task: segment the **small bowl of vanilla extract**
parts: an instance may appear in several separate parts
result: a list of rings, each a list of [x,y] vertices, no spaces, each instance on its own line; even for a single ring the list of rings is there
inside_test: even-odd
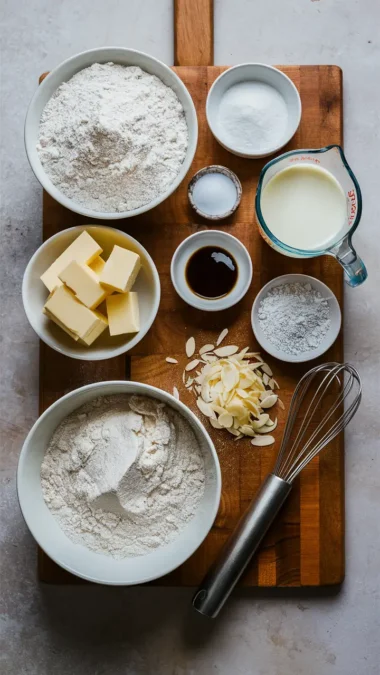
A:
[[[237,238],[224,232],[216,230],[204,230],[191,235],[181,243],[174,253],[171,264],[171,279],[177,293],[187,304],[205,311],[218,311],[226,309],[234,305],[242,299],[250,287],[252,276],[252,262],[247,249]]]

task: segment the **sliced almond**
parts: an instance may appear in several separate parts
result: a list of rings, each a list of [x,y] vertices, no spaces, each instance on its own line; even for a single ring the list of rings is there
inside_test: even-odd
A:
[[[214,345],[212,344],[207,344],[205,345],[199,349],[199,354],[202,355],[207,352],[213,351],[214,349]]]
[[[170,357],[166,357],[166,362],[173,364],[177,364],[178,362],[178,360],[174,358]]]
[[[240,437],[241,436],[240,432],[236,429],[232,427],[231,428],[227,428],[227,430],[228,432],[236,437]]]
[[[268,414],[265,413],[260,415],[257,421],[252,422],[252,427],[255,431],[259,429],[267,423],[269,419],[269,414]]]
[[[261,406],[264,410],[265,409],[272,407],[277,402],[278,398],[279,397],[275,394],[272,394],[268,396],[261,402]]]
[[[285,406],[281,399],[278,399],[278,403],[279,407],[283,410],[285,410]]]
[[[211,425],[216,429],[223,429],[222,425],[220,425],[219,421],[215,418],[209,418],[210,420]]]
[[[260,400],[263,401],[268,397],[274,394],[273,393],[271,390],[265,390],[260,392]]]
[[[268,365],[269,364],[263,363],[262,368],[261,366],[262,371],[268,375],[270,377],[272,377],[273,373],[271,369]]]
[[[245,356],[249,349],[249,347],[246,347],[238,353],[237,354],[236,353],[234,358],[238,360],[243,360]]]
[[[208,363],[212,363],[216,361],[218,357],[213,354],[209,353],[206,353],[202,355],[203,359]]]
[[[276,429],[277,425],[277,419],[271,424],[266,424],[255,431],[258,433],[261,434],[270,433]]]
[[[239,429],[243,435],[250,436],[252,437],[255,436],[255,433],[252,427],[247,424],[246,425],[242,425]]]
[[[263,365],[263,362],[259,361],[258,362],[252,363],[251,363],[248,365],[249,369],[254,370],[258,369],[259,368]]]
[[[222,369],[221,376],[221,380],[223,384],[226,391],[230,391],[238,385],[239,381],[239,373],[235,366],[232,363],[230,366],[226,366]]]
[[[177,388],[175,385],[173,388],[173,395],[178,401],[180,398],[179,393]]]
[[[218,420],[222,427],[229,428],[233,427],[233,417],[229,413],[225,412],[223,414],[219,416]]]
[[[191,361],[186,365],[185,370],[188,372],[194,369],[198,366],[199,362],[199,360],[197,359],[195,359]]]
[[[239,348],[235,345],[226,345],[218,348],[219,341],[216,348],[210,343],[202,346],[199,350],[200,358],[192,358],[183,371],[183,381],[187,389],[195,394],[198,409],[209,418],[214,428],[226,428],[237,439],[246,436],[253,438],[266,436],[277,427],[277,419],[273,423],[266,410],[273,406],[279,398],[273,391],[277,384],[272,375],[271,369],[263,360],[258,352],[249,352],[249,347]],[[187,353],[194,353],[196,340],[189,338],[186,344]],[[221,341],[228,334],[226,328],[217,339]]]
[[[185,347],[186,354],[188,358],[191,358],[195,352],[195,341],[194,337],[190,337],[187,341]]]
[[[201,387],[201,396],[203,400],[207,403],[211,403],[212,401],[211,393],[209,384],[206,382],[204,382]]]
[[[228,329],[226,328],[222,330],[219,336],[216,341],[216,346],[219,346],[220,344],[227,335],[228,333]]]
[[[199,397],[197,400],[197,405],[199,409],[205,416],[210,417],[214,417],[215,419],[215,413],[211,407],[210,404],[204,402],[202,398]]]
[[[236,417],[242,417],[242,419],[245,415],[246,408],[242,401],[236,396],[234,396],[232,400],[227,404],[226,405],[226,410],[231,414]]]
[[[234,354],[239,351],[239,347],[232,345],[228,345],[226,346],[217,348],[214,351],[215,354],[220,357],[225,357],[230,356]]]
[[[270,445],[274,443],[275,441],[274,437],[270,435],[266,435],[268,436],[261,436],[255,437],[251,439],[251,443],[254,447],[255,446],[261,447]]]

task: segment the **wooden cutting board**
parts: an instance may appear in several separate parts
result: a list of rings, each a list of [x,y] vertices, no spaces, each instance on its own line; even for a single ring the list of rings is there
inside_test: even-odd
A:
[[[213,139],[205,120],[205,100],[211,84],[225,68],[208,65],[212,60],[212,1],[178,0],[175,4],[176,72],[188,88],[197,110],[199,126],[199,144],[190,172],[178,190],[162,204],[145,215],[117,222],[116,226],[136,237],[147,249],[156,263],[162,284],[162,298],[157,319],[146,337],[129,355],[104,362],[78,362],[65,357],[41,343],[40,364],[40,413],[67,391],[91,382],[114,379],[131,379],[155,385],[171,392],[175,384],[180,391],[181,399],[199,415],[192,396],[182,386],[182,369],[186,361],[184,346],[187,338],[193,334],[199,346],[214,341],[222,328],[229,327],[228,343],[256,348],[250,325],[250,312],[253,300],[261,287],[274,277],[289,272],[310,274],[322,280],[333,290],[342,306],[342,274],[339,265],[330,257],[301,261],[281,256],[263,242],[254,222],[254,199],[257,182],[264,160],[245,160],[228,153]],[[339,584],[344,578],[344,490],[343,435],[304,470],[280,516],[268,534],[242,582],[248,586],[313,586]],[[219,227],[237,237],[247,246],[253,261],[253,279],[250,291],[237,307],[215,315],[198,311],[185,305],[173,289],[170,278],[170,261],[176,247],[185,237],[210,225],[196,216],[189,206],[187,196],[187,183],[194,172],[209,164],[222,164],[237,172],[243,187],[242,203],[236,213]],[[253,449],[248,440],[234,441],[225,431],[216,431],[208,427],[220,457],[223,485],[220,509],[212,530],[203,544],[185,564],[157,583],[176,585],[195,585],[199,583],[274,462],[283,429],[285,414],[280,412],[275,447]],[[301,95],[303,110],[301,126],[286,150],[297,148],[316,148],[335,143],[342,144],[342,72],[336,66],[287,66],[279,68],[293,80]],[[44,192],[43,203],[43,234],[44,240],[61,229],[86,222],[84,218],[68,211]],[[281,397],[287,409],[293,389],[299,378],[310,366],[285,364],[267,357],[281,388]],[[80,581],[57,566],[39,550],[39,580],[51,583],[76,583]],[[343,361],[343,334],[323,359]],[[167,355],[177,357],[179,365],[170,365],[164,360]]]

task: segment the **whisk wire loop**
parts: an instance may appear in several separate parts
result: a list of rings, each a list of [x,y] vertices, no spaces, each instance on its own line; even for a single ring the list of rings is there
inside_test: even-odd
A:
[[[358,373],[350,364],[341,364],[333,362],[317,366],[303,376],[294,391],[279,453],[274,470],[274,474],[291,484],[301,470],[329,443],[344,429],[355,413],[360,403],[361,397],[361,385]],[[332,399],[330,404],[325,413],[323,407],[327,402],[328,397]],[[298,429],[294,432],[295,424],[300,418],[300,424]],[[322,408],[322,418],[318,420]]]

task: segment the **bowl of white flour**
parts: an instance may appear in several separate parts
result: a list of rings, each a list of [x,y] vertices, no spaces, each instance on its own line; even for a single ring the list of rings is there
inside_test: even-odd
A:
[[[17,483],[20,506],[27,525],[40,547],[59,565],[73,574],[93,582],[115,585],[130,585],[144,583],[165,575],[186,561],[202,543],[213,523],[219,506],[221,490],[221,476],[218,458],[213,444],[205,428],[187,407],[168,393],[148,385],[132,382],[112,381],[88,385],[67,394],[47,409],[34,425],[24,443],[19,460]]]
[[[66,208],[91,218],[120,219],[144,213],[164,201],[182,182],[191,164],[196,150],[198,131],[196,111],[190,94],[180,79],[168,66],[147,54],[129,49],[111,47],[91,50],[74,56],[59,65],[41,83],[31,101],[25,121],[25,145],[28,158],[35,175],[46,191]]]

